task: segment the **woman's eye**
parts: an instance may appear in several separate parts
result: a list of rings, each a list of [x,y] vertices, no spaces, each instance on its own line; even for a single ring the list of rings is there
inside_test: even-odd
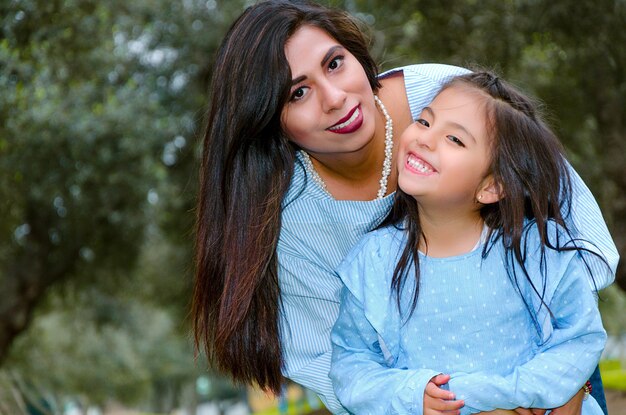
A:
[[[305,87],[299,87],[292,92],[290,101],[297,101],[303,98],[306,94],[306,89],[309,89]]]
[[[335,70],[342,66],[343,64],[344,57],[342,56],[337,56],[329,62],[328,67],[331,71]]]
[[[462,147],[465,147],[464,143],[458,138],[452,135],[447,135],[449,136],[446,136],[450,141]]]
[[[421,124],[426,127],[430,127],[430,125],[428,121],[422,118],[419,118],[415,120],[415,122]]]

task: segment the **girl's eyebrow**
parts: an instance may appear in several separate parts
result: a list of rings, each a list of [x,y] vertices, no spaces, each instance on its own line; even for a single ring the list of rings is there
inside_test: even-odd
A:
[[[427,106],[423,108],[423,111],[426,111],[430,113],[430,114],[433,118],[434,120],[435,116],[434,112],[431,107]]]
[[[448,121],[445,123],[453,127],[461,130],[465,133],[476,143],[477,141],[470,131],[468,130],[462,125],[458,123],[452,121]],[[429,113],[433,119],[433,121],[434,121],[436,117],[434,112],[431,107],[427,106],[423,108],[423,111],[425,111]]]

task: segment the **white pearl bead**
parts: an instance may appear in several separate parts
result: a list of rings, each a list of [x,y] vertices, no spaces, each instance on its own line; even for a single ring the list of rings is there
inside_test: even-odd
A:
[[[379,180],[380,187],[377,193],[377,199],[380,199],[384,198],[387,192],[387,188],[388,178],[391,172],[393,141],[393,122],[381,100],[374,94],[374,98],[386,120],[385,127],[385,147],[384,151],[385,157],[383,163],[380,182]],[[330,196],[333,197],[328,190],[326,184],[315,169],[308,154],[304,150],[299,150],[304,160],[304,165],[307,172],[318,186]]]

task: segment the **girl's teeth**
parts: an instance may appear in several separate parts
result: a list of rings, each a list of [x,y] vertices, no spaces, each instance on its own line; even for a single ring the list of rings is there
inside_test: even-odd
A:
[[[425,164],[419,159],[411,155],[408,159],[408,164],[413,168],[423,173],[428,173],[433,172],[433,169]]]
[[[358,116],[360,112],[361,111],[357,108],[352,115],[348,120],[338,125],[328,128],[331,130],[338,130],[343,128],[347,126],[353,122]]]

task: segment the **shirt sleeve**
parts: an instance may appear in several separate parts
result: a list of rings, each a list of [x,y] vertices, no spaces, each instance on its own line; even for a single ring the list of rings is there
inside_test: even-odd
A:
[[[289,374],[289,378],[295,382],[315,392],[330,412],[334,414],[348,414],[345,408],[341,405],[334,392],[331,381],[328,375],[331,359],[331,352],[328,351],[308,362],[306,366],[301,367],[298,371]]]
[[[497,376],[485,372],[471,373],[453,373],[448,386],[455,395],[466,402],[460,413],[464,414],[501,409],[512,409],[517,407],[532,408],[555,408],[563,405],[579,390],[592,373],[597,365],[606,341],[606,334],[603,328],[600,314],[595,302],[595,298],[589,289],[583,265],[578,255],[573,255],[572,260],[565,264],[565,270],[551,298],[546,299],[550,309],[553,314],[550,335],[539,347],[534,357],[524,364],[516,367],[509,376]]]
[[[571,212],[563,212],[564,216],[570,220],[573,225],[576,234],[583,242],[584,247],[599,255],[586,255],[586,259],[591,269],[594,280],[590,282],[593,289],[599,290],[608,287],[614,280],[619,258],[619,254],[605,222],[599,207],[593,195],[582,179],[569,164],[572,187],[572,199]]]
[[[456,76],[471,73],[468,69],[452,65],[428,63],[424,64],[411,65],[389,71],[382,74],[383,78],[388,75],[401,70],[403,71],[406,93],[413,120],[417,118],[425,106],[429,105],[430,103],[439,92],[442,86]]]
[[[342,291],[342,299],[339,316],[332,333],[333,353],[330,376],[337,396],[341,402],[352,414],[420,414],[423,410],[423,398],[425,386],[431,378],[439,374],[439,372],[425,369],[403,369],[388,367],[382,350],[378,333],[369,322],[365,315],[362,305],[347,288]]]
[[[327,408],[334,414],[343,414],[347,413],[335,396],[329,376],[331,354],[330,333],[338,311],[338,287],[337,294],[333,294],[334,287],[316,287],[320,292],[293,283],[296,285],[283,287],[281,317],[281,338],[283,349],[284,366],[283,373],[289,379],[315,392]],[[314,280],[320,281],[325,273],[323,269],[312,262],[305,259],[284,255],[280,271],[284,281],[294,281],[294,274],[305,275]],[[328,289],[325,296],[321,294],[324,288]]]

